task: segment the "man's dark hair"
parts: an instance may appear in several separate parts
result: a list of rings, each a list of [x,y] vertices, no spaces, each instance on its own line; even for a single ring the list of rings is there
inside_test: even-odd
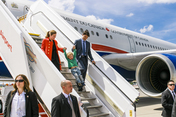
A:
[[[88,29],[87,31],[86,29],[83,33],[83,35],[88,35],[86,36],[90,37]]]
[[[173,82],[174,84],[174,81],[173,80],[169,80],[167,83],[168,86],[169,82]]]

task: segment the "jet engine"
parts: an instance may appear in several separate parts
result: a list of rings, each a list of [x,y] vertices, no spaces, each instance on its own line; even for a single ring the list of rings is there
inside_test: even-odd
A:
[[[147,56],[140,61],[136,69],[136,77],[137,83],[142,92],[143,92],[147,95],[153,97],[160,97],[163,91],[165,91],[167,87],[167,83],[169,80],[173,80],[176,81],[176,55],[168,54],[155,54]]]

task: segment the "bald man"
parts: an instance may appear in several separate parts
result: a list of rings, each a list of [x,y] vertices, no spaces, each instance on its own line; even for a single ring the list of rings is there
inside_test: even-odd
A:
[[[54,98],[53,97],[51,108],[51,116],[54,117],[81,117],[80,114],[79,108],[77,100],[77,98],[69,93],[73,92],[72,91],[72,83],[68,80],[63,80],[61,83],[61,85],[63,92],[59,95]]]

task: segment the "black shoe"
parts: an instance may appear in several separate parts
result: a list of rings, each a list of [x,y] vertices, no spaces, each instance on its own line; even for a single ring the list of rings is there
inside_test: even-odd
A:
[[[81,86],[86,86],[85,83],[80,83],[83,85]]]
[[[78,87],[78,91],[82,91],[83,90],[82,87]]]

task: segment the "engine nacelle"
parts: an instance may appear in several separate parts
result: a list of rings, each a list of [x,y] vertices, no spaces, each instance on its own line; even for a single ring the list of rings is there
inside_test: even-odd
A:
[[[176,55],[168,54],[155,54],[147,56],[141,60],[137,67],[136,72],[136,77],[137,83],[140,89],[147,95],[153,97],[160,97],[163,91],[167,88],[167,84],[168,80],[172,80],[176,81]]]

